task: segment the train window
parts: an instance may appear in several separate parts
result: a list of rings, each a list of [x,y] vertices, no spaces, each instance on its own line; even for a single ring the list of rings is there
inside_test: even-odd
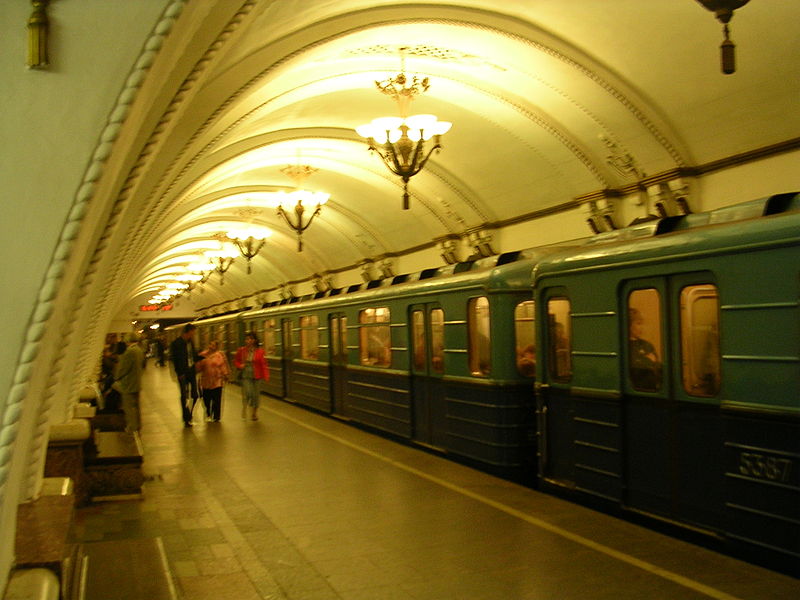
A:
[[[468,355],[470,373],[474,375],[488,375],[491,367],[490,354],[490,315],[488,298],[484,297],[470,299],[468,305],[468,332],[469,340]]]
[[[363,309],[359,314],[359,337],[360,361],[362,365],[389,367],[391,363],[391,345],[390,312],[387,307]]]
[[[341,360],[346,360],[347,356],[347,318],[343,316],[330,315],[329,319],[331,350],[332,357]]]
[[[319,356],[319,339],[318,316],[314,315],[300,316],[300,352],[301,358],[311,360],[318,360]]]
[[[283,356],[285,358],[293,358],[293,332],[291,319],[282,319],[281,328],[282,326]]]
[[[199,349],[206,349],[208,345],[209,340],[213,338],[213,334],[209,337],[209,332],[207,327],[202,327],[197,327],[199,332],[198,339]]]
[[[710,284],[685,286],[681,291],[680,300],[680,321],[682,360],[682,377],[684,390],[690,395],[702,397],[711,397],[719,392],[720,382],[719,307],[717,288]]]
[[[422,371],[425,369],[426,357],[426,334],[424,316],[423,310],[414,310],[412,313],[412,339],[413,367],[415,371]]]
[[[571,345],[571,307],[569,299],[556,297],[548,300],[548,331],[549,371],[552,378],[557,381],[567,382],[572,376]]]
[[[276,319],[265,319],[263,326],[263,347],[264,351],[267,356],[274,356],[277,354],[276,349]]]
[[[535,366],[536,362],[535,351],[534,310],[534,301],[529,300],[518,303],[515,309],[514,317],[515,321],[515,335],[516,363],[518,371],[521,375],[532,378],[535,374]]]
[[[633,290],[628,297],[628,370],[631,383],[635,390],[654,392],[660,390],[662,383],[662,368],[663,346],[661,334],[661,299],[658,290],[654,288]]]
[[[444,373],[444,313],[442,308],[436,308],[431,310],[430,314],[431,326],[431,366],[434,372],[440,373]]]
[[[339,318],[335,316],[331,316],[329,319],[330,343],[331,347],[331,357],[339,357],[342,353],[341,339]]]

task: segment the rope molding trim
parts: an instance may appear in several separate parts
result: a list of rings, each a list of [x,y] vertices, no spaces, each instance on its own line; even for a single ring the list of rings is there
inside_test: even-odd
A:
[[[2,423],[0,427],[0,503],[5,502],[12,455],[12,445],[17,438],[23,402],[29,391],[32,366],[39,354],[46,323],[53,312],[55,299],[83,219],[95,190],[95,186],[103,171],[105,162],[128,114],[130,106],[137,94],[165,38],[172,29],[187,0],[173,0],[166,8],[155,26],[119,95],[75,197],[38,295],[13,377],[11,388],[2,408]],[[35,465],[29,460],[24,478],[26,493],[32,492],[41,453],[34,450],[42,446],[48,427],[47,415],[52,405],[53,393],[46,393],[37,415],[36,428],[31,454],[36,460]],[[52,375],[45,389],[52,391]],[[54,365],[53,376],[60,372],[59,365]]]

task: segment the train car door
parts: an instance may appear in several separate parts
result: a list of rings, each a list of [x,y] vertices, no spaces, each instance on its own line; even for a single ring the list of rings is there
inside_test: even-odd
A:
[[[565,290],[558,287],[547,289],[542,303],[545,341],[541,363],[543,367],[537,386],[537,410],[539,415],[540,447],[539,452],[540,476],[551,483],[570,488],[575,488],[574,455],[574,410],[571,395],[572,363],[572,329],[571,302]]]
[[[229,360],[229,364],[233,365],[233,360],[237,347],[233,342],[232,344],[230,329],[230,324],[226,323],[220,325],[214,325],[212,331],[212,335],[214,339],[218,339],[222,347],[222,351],[225,353]]]
[[[439,448],[445,447],[447,430],[445,397],[442,379],[444,372],[444,310],[436,304],[420,304],[411,306],[409,310],[410,354],[410,373],[413,413],[413,432],[414,440],[422,444]]]
[[[281,363],[282,361],[283,383],[283,397],[291,399],[292,364],[294,353],[292,320],[289,318],[282,318],[281,323],[282,351]]]
[[[718,522],[723,511],[723,477],[721,420],[718,413],[720,362],[719,333],[719,303],[717,291],[710,275],[699,273],[666,278],[629,281],[623,289],[622,323],[625,341],[622,345],[622,375],[624,398],[624,445],[625,503],[631,508],[673,519],[707,525]]]
[[[328,329],[329,333],[330,389],[333,411],[334,415],[343,418],[347,418],[346,399],[347,366],[348,360],[347,333],[347,317],[342,313],[331,313],[328,317],[329,325]]]
[[[668,315],[666,282],[660,278],[629,281],[623,288],[620,325],[623,340],[621,365],[624,396],[623,403],[625,504],[629,507],[651,513],[666,515],[670,514],[672,480],[670,452],[673,410],[669,392],[670,380],[663,375],[670,370],[669,353],[666,346],[669,340],[665,325]]]

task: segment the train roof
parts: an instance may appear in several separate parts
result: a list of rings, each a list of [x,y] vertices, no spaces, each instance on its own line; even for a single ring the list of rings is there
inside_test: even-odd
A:
[[[558,245],[520,250],[499,255],[425,270],[413,274],[397,276],[341,289],[265,304],[261,309],[247,310],[247,315],[253,315],[261,311],[268,311],[274,307],[296,304],[311,307],[318,303],[322,305],[330,301],[337,303],[360,302],[367,298],[377,300],[384,298],[434,294],[457,289],[479,288],[489,291],[498,291],[530,288],[530,274],[532,266],[548,254],[562,250],[564,245]]]
[[[656,218],[627,228],[593,237],[586,244],[544,257],[534,269],[535,278],[562,272],[599,269],[637,261],[660,260],[672,260],[728,252],[763,243],[800,243],[800,193],[788,193],[768,197],[707,212],[660,219]]]

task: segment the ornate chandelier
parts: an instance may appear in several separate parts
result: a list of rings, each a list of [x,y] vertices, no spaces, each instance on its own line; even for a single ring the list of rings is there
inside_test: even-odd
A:
[[[204,252],[205,257],[213,264],[214,270],[220,274],[220,285],[224,285],[224,274],[230,267],[233,261],[239,254],[238,250],[231,244],[223,241],[225,238],[224,234],[219,234],[215,236],[220,242],[220,248],[215,250],[208,250]]]
[[[294,182],[297,189],[289,192],[280,191],[274,194],[273,201],[278,214],[297,235],[298,241],[298,253],[303,250],[302,233],[308,228],[315,217],[321,213],[322,207],[329,199],[329,194],[321,192],[315,192],[299,189],[305,179],[318,170],[307,165],[287,165],[281,171]],[[310,210],[310,216],[304,221],[305,212]]]
[[[200,275],[200,279],[197,281],[198,285],[202,285],[206,283],[211,274],[215,269],[215,265],[206,257],[200,256],[202,257],[196,257],[196,259],[188,264],[186,268],[187,273]]]
[[[392,97],[397,102],[399,117],[381,117],[356,128],[357,133],[368,140],[370,151],[375,151],[390,171],[403,179],[403,209],[409,209],[408,183],[411,177],[420,172],[434,151],[441,148],[440,137],[451,128],[452,123],[438,120],[435,115],[429,114],[408,115],[412,98],[429,89],[429,79],[406,75],[404,55],[407,48],[401,48],[401,71],[392,78],[374,82],[380,92]],[[426,150],[426,143],[432,139],[431,147]]]
[[[247,273],[251,274],[251,260],[256,256],[263,246],[267,237],[269,237],[272,233],[269,229],[253,225],[252,221],[262,210],[250,207],[238,209],[237,214],[241,217],[246,220],[246,224],[242,227],[229,230],[226,234],[226,238],[235,245],[241,254],[247,261]]]

